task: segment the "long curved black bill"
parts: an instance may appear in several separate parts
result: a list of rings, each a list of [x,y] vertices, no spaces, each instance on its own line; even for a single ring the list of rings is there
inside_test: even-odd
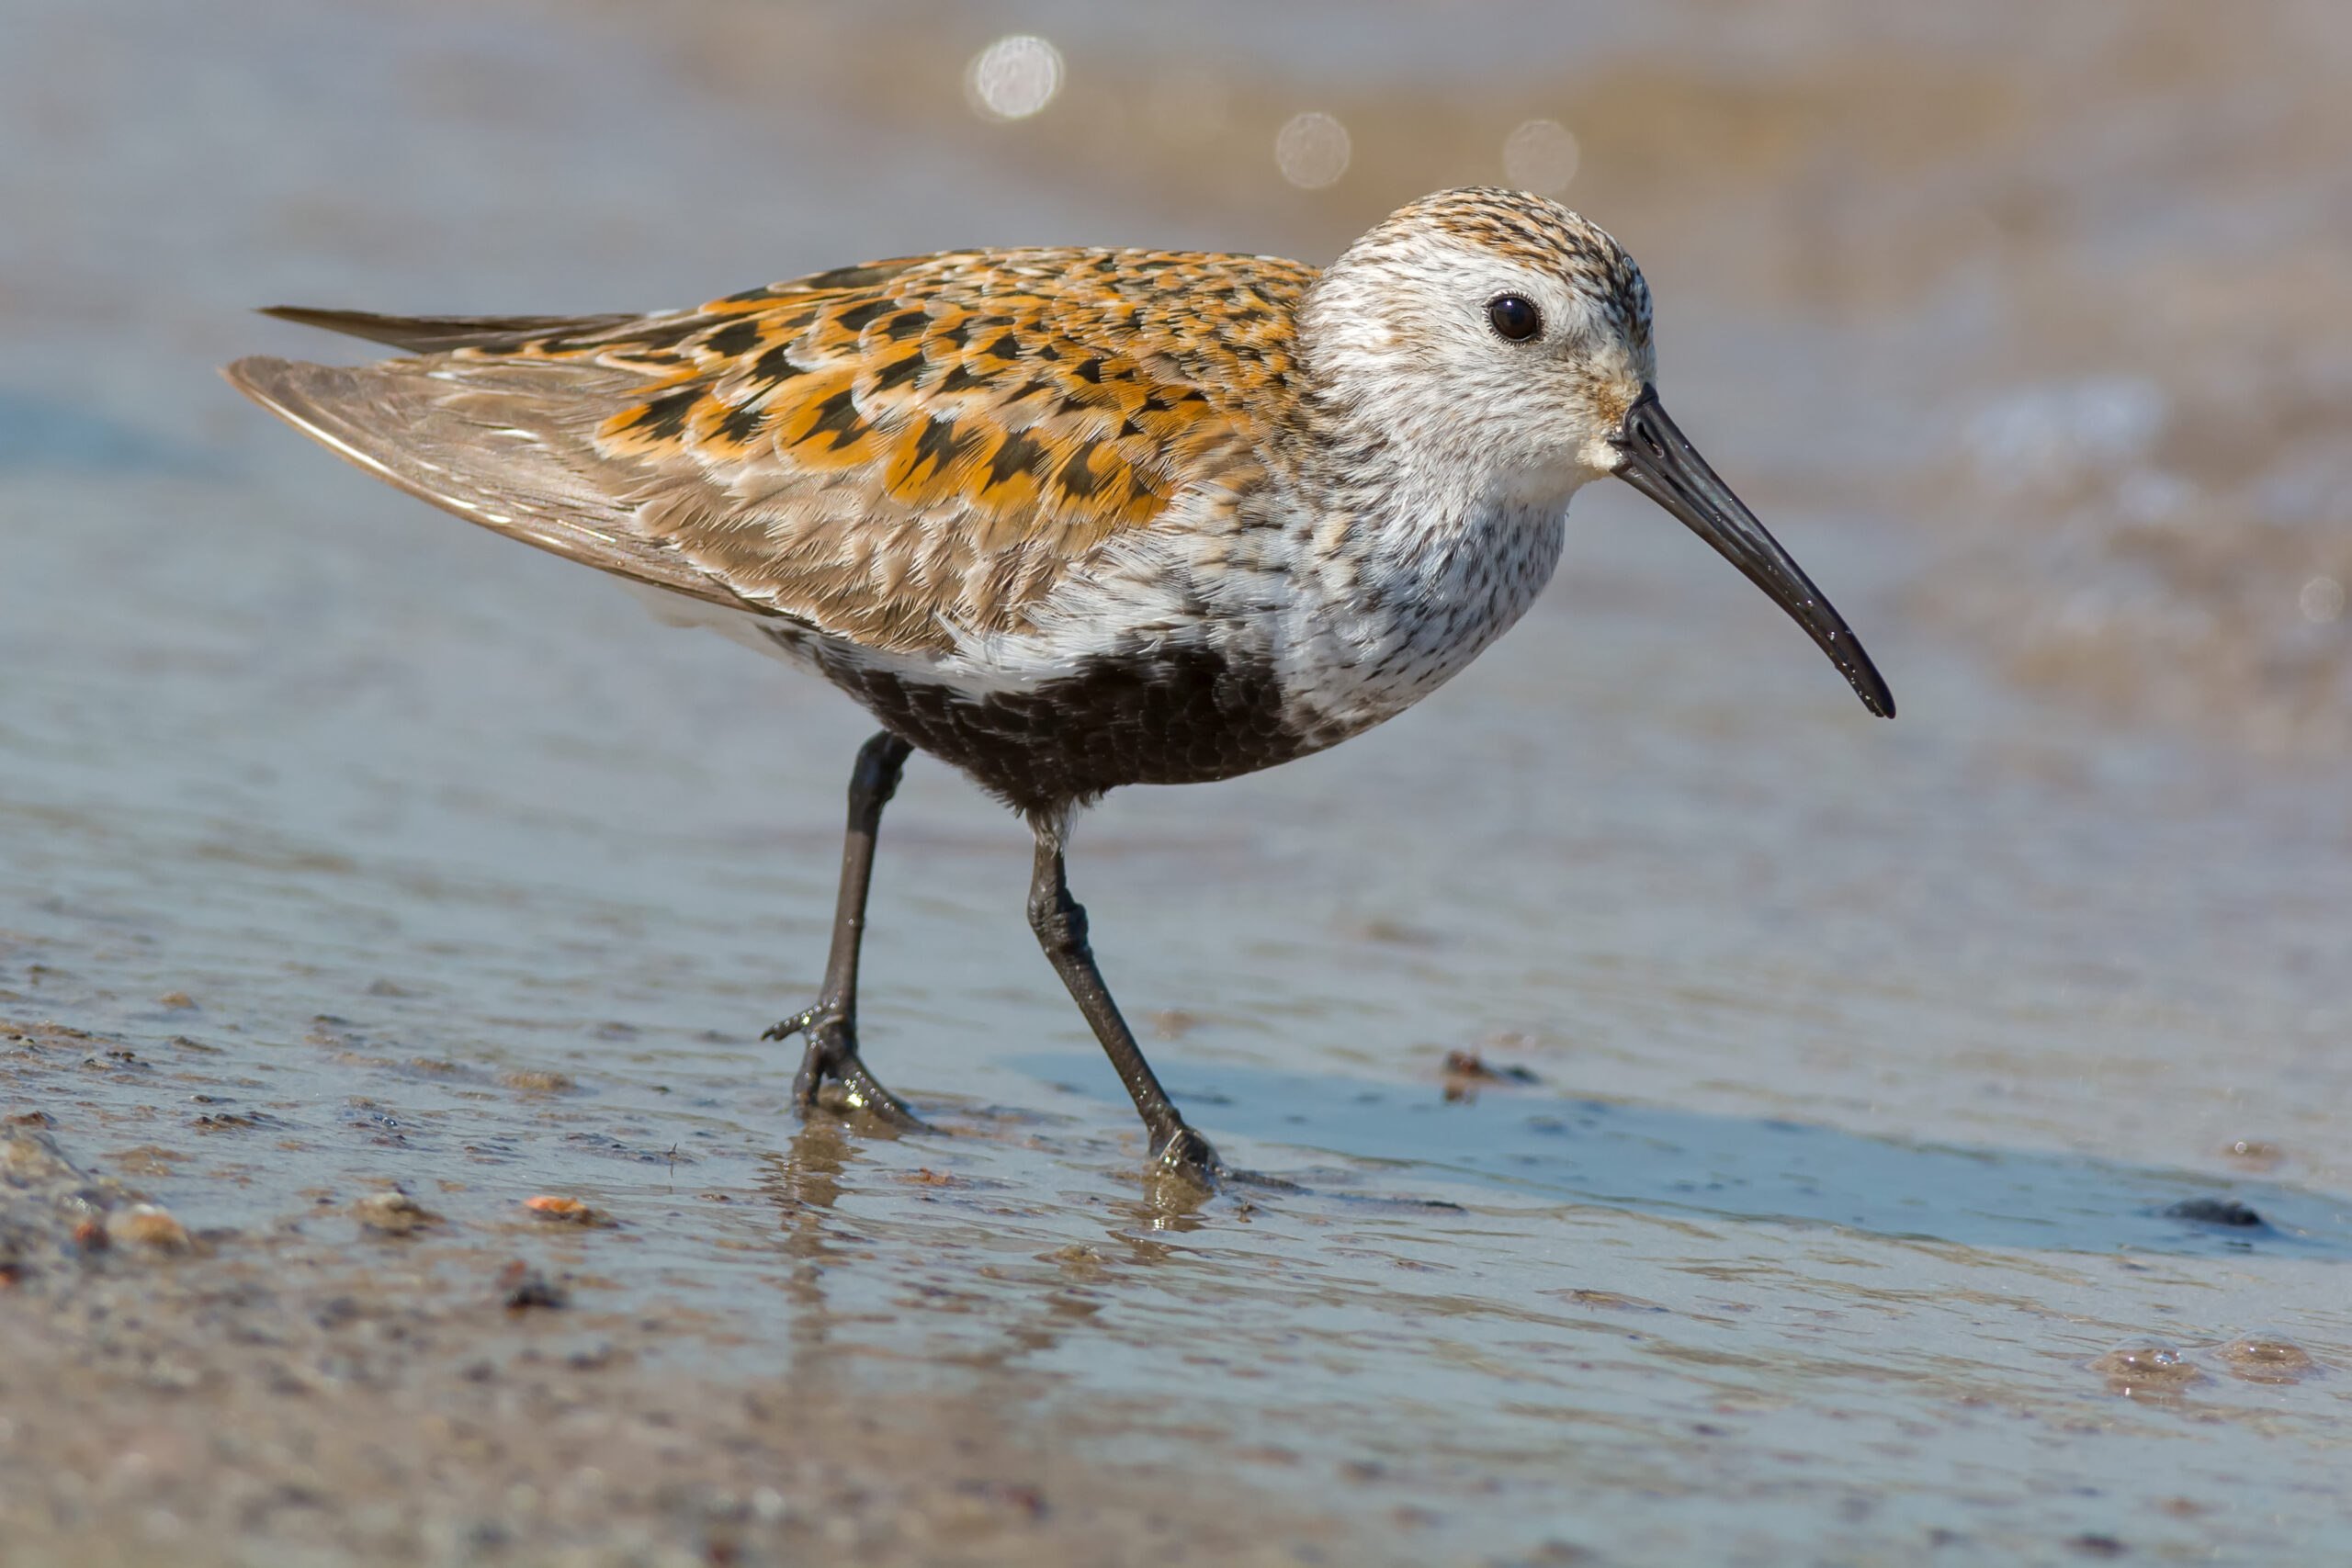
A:
[[[1624,459],[1616,475],[1660,504],[1734,564],[1804,627],[1849,681],[1866,707],[1877,716],[1893,717],[1896,708],[1890,691],[1845,621],[1793,560],[1708,465],[1663,410],[1654,389],[1646,389],[1626,413],[1618,443]]]

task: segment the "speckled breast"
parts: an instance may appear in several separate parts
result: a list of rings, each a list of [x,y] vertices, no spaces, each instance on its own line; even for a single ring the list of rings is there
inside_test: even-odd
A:
[[[819,652],[820,668],[889,729],[925,751],[958,767],[1019,810],[1048,814],[1125,784],[1199,783],[1234,777],[1290,760],[1317,747],[1284,721],[1279,686],[1264,663],[1198,648],[1156,651],[1145,657],[1090,659],[1073,674],[1020,692],[968,693]]]

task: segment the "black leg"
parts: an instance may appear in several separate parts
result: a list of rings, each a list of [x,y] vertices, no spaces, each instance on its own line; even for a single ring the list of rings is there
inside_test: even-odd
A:
[[[817,1104],[819,1091],[829,1077],[841,1083],[849,1105],[910,1122],[916,1121],[910,1111],[871,1075],[859,1057],[855,1029],[858,966],[876,837],[883,808],[894,793],[911,746],[886,730],[866,741],[858,753],[848,794],[848,813],[834,926],[821,994],[815,1005],[768,1028],[762,1038],[778,1040],[803,1033],[808,1042],[794,1084],[794,1096],[805,1107]]]
[[[1108,1055],[1146,1124],[1154,1163],[1164,1170],[1212,1190],[1224,1168],[1210,1143],[1186,1123],[1156,1077],[1104,984],[1091,950],[1085,909],[1073,899],[1067,886],[1060,823],[1037,823],[1035,868],[1028,903],[1029,919],[1045,952]]]

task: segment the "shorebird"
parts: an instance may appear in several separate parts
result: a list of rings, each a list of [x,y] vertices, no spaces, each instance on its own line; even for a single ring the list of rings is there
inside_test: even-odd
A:
[[[855,758],[831,945],[818,999],[763,1035],[806,1038],[794,1096],[810,1109],[830,1082],[848,1106],[913,1119],[862,1061],[856,1028],[858,962],[877,828],[913,749],[953,764],[1025,818],[1035,838],[1029,922],[1136,1104],[1157,1168],[1209,1187],[1224,1168],[1157,1080],[1101,976],[1064,864],[1072,815],[1120,784],[1220,781],[1323,750],[1402,712],[1455,674],[1521,616],[1555,570],[1569,498],[1590,479],[1621,478],[1657,502],[1770,594],[1823,649],[1872,714],[1893,716],[1890,693],[1840,615],[1690,444],[1657,400],[1648,288],[1613,237],[1550,199],[1483,186],[1437,193],[1394,212],[1324,270],[1272,257],[1109,249],[980,249],[868,263],[742,291],[690,310],[574,317],[411,318],[288,307],[266,313],[393,345],[406,355],[357,368],[245,357],[224,372],[240,389],[355,464],[454,514],[655,591],[680,619],[707,623],[842,688],[883,726]]]

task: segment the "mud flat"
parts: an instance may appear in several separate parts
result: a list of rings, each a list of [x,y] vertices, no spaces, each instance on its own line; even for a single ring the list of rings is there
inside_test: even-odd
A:
[[[1385,1560],[1355,1522],[1257,1498],[1239,1479],[1092,1462],[1038,1419],[1018,1378],[943,1378],[933,1395],[859,1392],[854,1377],[718,1374],[680,1346],[709,1327],[692,1314],[574,1304],[575,1280],[519,1262],[499,1237],[377,1200],[251,1231],[187,1231],[119,1182],[76,1170],[51,1134],[22,1115],[0,1137],[0,1560],[12,1564],[251,1563],[260,1562],[692,1563],[834,1562],[869,1563],[1292,1562]]]

